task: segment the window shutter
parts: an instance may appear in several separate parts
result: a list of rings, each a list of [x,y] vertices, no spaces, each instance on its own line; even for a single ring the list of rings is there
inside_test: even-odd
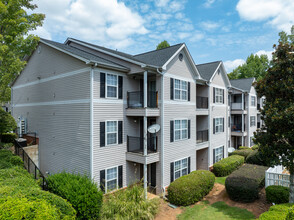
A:
[[[170,142],[173,142],[174,140],[174,121],[171,120],[170,123]]]
[[[222,89],[222,90],[223,101],[223,105],[225,103],[224,100],[225,102],[224,89]]]
[[[173,100],[174,99],[173,94],[174,96],[174,79],[172,78],[170,78],[170,99]]]
[[[215,134],[215,119],[213,119],[213,134]]]
[[[215,103],[215,88],[213,86],[213,103]]]
[[[224,118],[222,118],[222,124],[223,124],[222,128],[223,128],[222,132],[224,132]]]
[[[100,76],[100,96],[101,98],[105,98],[105,73],[102,73],[101,71]]]
[[[170,165],[170,182],[171,184],[174,180],[174,162],[171,162]]]
[[[123,166],[122,165],[118,167],[118,184],[119,188],[122,188],[123,184]]]
[[[118,121],[118,144],[122,144],[123,142],[123,122],[122,121]]]
[[[100,173],[100,188],[103,193],[105,193],[105,170],[101,170]]]
[[[191,168],[190,167],[191,163],[191,159],[192,158],[188,157],[188,175],[191,171]]]
[[[188,82],[188,101],[190,101],[190,82]]]
[[[191,129],[191,120],[188,120],[188,139],[190,139],[190,137],[191,131],[190,133]]]
[[[104,147],[105,145],[105,122],[100,122],[100,147]]]
[[[122,99],[123,97],[123,77],[122,76],[118,76],[118,99]]]
[[[223,154],[222,155],[223,157],[221,158],[224,158],[224,146],[222,146],[222,150]]]
[[[213,165],[215,162],[215,149],[213,149]]]

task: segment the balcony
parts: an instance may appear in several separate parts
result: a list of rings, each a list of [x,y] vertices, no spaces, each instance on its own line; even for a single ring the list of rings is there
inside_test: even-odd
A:
[[[238,124],[231,124],[231,133],[232,131],[231,135],[238,136],[246,136],[247,134],[247,132],[245,130],[245,123],[243,126],[244,126],[244,130],[242,131],[242,124],[240,123]]]
[[[209,138],[208,130],[204,130],[200,131],[197,131],[196,136],[196,142],[197,144],[201,143],[206,142],[210,139]]]
[[[208,97],[197,96],[196,99],[196,107],[200,109],[208,109]]]
[[[242,110],[242,103],[231,103],[231,109],[234,110]]]

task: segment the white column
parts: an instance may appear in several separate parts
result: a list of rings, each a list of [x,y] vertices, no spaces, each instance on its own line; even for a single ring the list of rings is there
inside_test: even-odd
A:
[[[147,198],[147,164],[146,160],[147,154],[147,118],[148,117],[144,116],[144,135],[143,133],[144,137],[144,196],[146,200]]]
[[[242,109],[243,111],[245,106],[244,105],[244,93],[242,93]]]
[[[147,71],[144,71],[144,108],[147,108],[147,96],[148,98],[147,93]]]

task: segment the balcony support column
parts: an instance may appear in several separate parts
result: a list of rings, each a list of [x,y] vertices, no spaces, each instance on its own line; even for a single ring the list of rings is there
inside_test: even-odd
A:
[[[147,108],[147,71],[144,71],[144,108]]]
[[[242,110],[245,110],[244,101],[244,93],[242,91]]]
[[[144,116],[144,135],[143,133],[144,137],[144,158],[145,156],[144,165],[144,196],[146,200],[147,198],[147,163],[146,159],[147,155],[147,118],[148,117]],[[145,77],[144,78],[145,80]]]

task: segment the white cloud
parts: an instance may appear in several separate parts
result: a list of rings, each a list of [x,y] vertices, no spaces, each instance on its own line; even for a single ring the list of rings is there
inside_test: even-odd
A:
[[[200,23],[200,25],[204,30],[211,31],[217,29],[219,26],[220,28],[220,24],[216,22],[210,21],[204,21]]]
[[[207,8],[211,7],[211,5],[216,1],[214,0],[205,0],[205,3],[202,5]]]
[[[241,59],[236,59],[234,60],[229,60],[224,62],[224,65],[226,69],[227,73],[231,72],[232,70],[245,63],[245,60]]]
[[[155,0],[155,5],[158,7],[165,7],[169,1],[170,0]]]
[[[275,51],[269,51],[261,50],[257,52],[254,54],[259,56],[262,55],[267,55],[268,59],[271,60],[272,58],[272,53]]]
[[[294,23],[294,0],[257,0],[259,1],[253,0],[239,0],[238,4],[237,4],[236,8],[241,18],[250,21],[269,21],[267,22],[275,27],[275,28],[289,32],[291,27]]]
[[[35,30],[30,32],[30,34],[33,34],[43,38],[51,40],[52,38],[51,34],[43,27],[39,27]]]

